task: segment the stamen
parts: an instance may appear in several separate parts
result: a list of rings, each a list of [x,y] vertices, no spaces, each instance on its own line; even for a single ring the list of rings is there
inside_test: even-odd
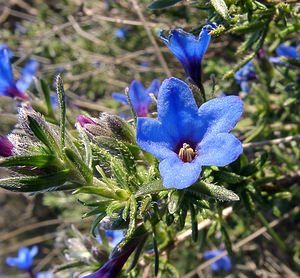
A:
[[[182,148],[179,150],[179,154],[178,154],[180,159],[184,162],[191,162],[194,158],[196,154],[196,152],[191,148],[189,144],[185,143],[184,143]]]

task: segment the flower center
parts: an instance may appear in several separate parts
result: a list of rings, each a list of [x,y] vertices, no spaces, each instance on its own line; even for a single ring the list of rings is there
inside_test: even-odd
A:
[[[182,148],[180,148],[179,153],[179,155],[178,153],[180,159],[184,162],[191,162],[194,158],[196,154],[196,152],[192,149],[194,148],[191,148],[189,144],[185,143],[184,142]]]

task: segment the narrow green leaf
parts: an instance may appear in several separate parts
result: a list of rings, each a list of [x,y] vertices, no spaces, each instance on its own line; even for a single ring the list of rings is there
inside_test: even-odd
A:
[[[31,130],[34,134],[42,143],[46,145],[51,152],[54,152],[56,148],[56,143],[52,136],[43,129],[35,119],[28,115],[27,117],[29,124],[29,126]]]
[[[198,224],[196,212],[193,204],[191,202],[189,205],[191,217],[192,231],[192,238],[194,242],[197,242],[198,236]]]
[[[130,237],[134,232],[136,227],[137,207],[137,202],[134,196],[131,196],[130,203],[130,215],[129,226],[127,232],[126,237]]]
[[[80,157],[72,150],[68,148],[65,148],[64,150],[66,155],[71,162],[72,162],[75,167],[79,171],[86,181],[87,185],[88,185],[92,184],[93,178],[93,174],[91,170],[84,162],[81,157]]]
[[[78,132],[83,142],[85,150],[85,163],[90,169],[92,166],[92,152],[90,142],[88,138],[88,137],[79,123],[78,123],[75,125]]]
[[[228,9],[226,4],[224,0],[210,0],[211,3],[214,8],[217,12],[218,13],[225,19],[227,19],[229,16]]]
[[[209,196],[217,199],[223,201],[237,201],[239,200],[239,196],[232,191],[225,188],[225,187],[214,185],[216,184],[210,184],[203,181],[198,182],[192,186],[186,189],[188,191],[193,192],[196,194],[202,193]]]
[[[163,191],[172,190],[167,188],[163,187],[162,182],[161,180],[157,180],[150,183],[142,185],[136,193],[136,197],[149,194],[157,193]]]
[[[225,243],[226,249],[227,251],[230,256],[233,256],[232,244],[228,233],[226,228],[224,224],[222,222],[221,227],[221,231],[224,243]]]
[[[213,173],[214,179],[215,181],[220,182],[225,182],[231,184],[236,184],[241,182],[246,179],[243,177],[234,173],[229,172],[225,171],[214,171]]]
[[[58,99],[60,110],[60,133],[61,147],[62,149],[65,145],[65,128],[66,114],[65,95],[62,78],[61,78],[59,74],[56,78],[56,86]]]
[[[169,192],[168,197],[168,210],[170,214],[174,214],[179,208],[183,199],[184,195],[184,190],[180,191],[179,190],[176,190]]]
[[[4,159],[0,159],[0,167],[4,167],[23,166],[32,166],[39,167],[54,166],[58,166],[58,161],[54,155],[30,155],[26,156],[14,156],[8,157]]]
[[[20,192],[36,192],[46,190],[56,190],[56,186],[57,187],[64,184],[67,180],[70,170],[66,169],[61,171],[45,175],[39,176],[17,177],[15,177],[0,179],[0,187],[13,191]]]
[[[111,191],[106,188],[108,187],[100,186],[85,186],[83,187],[82,187],[73,192],[73,194],[83,193],[92,194],[96,194],[104,197],[109,198],[115,199],[116,196],[115,196],[114,192]]]
[[[148,7],[150,9],[154,10],[158,9],[162,9],[170,7],[182,1],[183,0],[157,0],[159,1],[155,1],[151,3]]]

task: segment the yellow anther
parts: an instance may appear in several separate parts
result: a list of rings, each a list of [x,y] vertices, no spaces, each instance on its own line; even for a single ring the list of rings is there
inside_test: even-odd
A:
[[[184,143],[182,148],[179,150],[179,154],[178,154],[180,159],[184,162],[191,162],[194,158],[196,154],[194,150],[191,148],[189,144],[185,143]]]

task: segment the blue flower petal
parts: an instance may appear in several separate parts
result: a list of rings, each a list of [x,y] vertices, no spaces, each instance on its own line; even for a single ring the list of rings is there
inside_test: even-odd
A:
[[[197,160],[193,160],[193,161],[189,163],[185,163],[181,161],[177,154],[173,153],[174,154],[167,157],[167,158],[160,162],[159,166],[159,170],[163,179],[163,186],[167,188],[174,188],[181,189],[186,188],[190,186],[197,181],[200,175],[201,171],[201,166]]]
[[[36,74],[38,64],[36,60],[30,60],[24,67],[21,72],[21,79],[16,82],[16,86],[20,92],[25,92],[29,87],[33,79],[33,78]]]
[[[241,99],[237,96],[227,96],[225,97],[212,99],[205,103],[201,105],[199,109],[198,114],[201,120],[209,127],[208,132],[219,133],[228,132],[234,127],[241,116],[243,112],[243,103]]]
[[[34,246],[30,249],[29,254],[31,258],[32,258],[38,254],[38,247],[36,246]]]
[[[167,46],[170,50],[181,63],[184,68],[186,76],[191,78],[198,86],[201,84],[201,63],[210,42],[211,37],[209,31],[213,29],[213,25],[205,25],[200,33],[197,39],[193,34],[185,32],[181,29],[177,29],[173,30],[168,38],[164,37],[163,33],[159,34],[161,39]]]
[[[11,66],[10,61],[9,53],[8,49],[4,48],[3,48],[1,49],[0,50],[0,88],[1,92],[6,87],[15,85],[14,84],[14,80]]]
[[[237,138],[231,134],[227,133],[222,133],[216,134],[213,132],[207,136],[198,144],[197,149],[197,155],[196,159],[201,165],[210,166],[224,166],[236,160],[243,150],[241,142]]]
[[[250,87],[251,89],[250,84],[248,81],[243,81],[240,83],[240,87],[243,92],[248,93],[250,92]]]
[[[195,130],[200,130],[194,126],[199,124],[199,122],[194,120],[197,116],[197,112],[198,108],[195,101],[191,91],[186,83],[178,79],[174,78],[170,78],[165,80],[161,85],[158,97],[158,103],[157,107],[158,113],[158,119],[164,127],[164,129],[169,135],[171,137],[179,143],[178,141],[190,139],[195,133]]]
[[[112,93],[112,97],[117,101],[125,105],[128,105],[128,101],[126,95],[125,95],[121,93]]]
[[[136,139],[139,146],[144,150],[152,154],[161,160],[165,158],[173,153],[172,149],[175,147],[176,142],[172,140],[168,134],[166,133],[164,128],[163,128],[161,123],[156,120],[148,118],[137,118],[137,135]]]
[[[148,95],[151,93],[155,95],[155,97],[158,93],[160,84],[160,80],[158,79],[154,79],[151,83],[147,90],[146,91]]]
[[[289,46],[282,44],[276,48],[276,54],[279,56],[281,56],[293,59],[298,59],[300,58],[300,54],[297,52],[297,48],[292,46]]]
[[[139,112],[140,106],[144,106],[148,107],[151,102],[151,99],[148,93],[145,88],[140,81],[136,80],[133,80],[130,85],[129,90],[129,95],[133,105],[137,113]]]

